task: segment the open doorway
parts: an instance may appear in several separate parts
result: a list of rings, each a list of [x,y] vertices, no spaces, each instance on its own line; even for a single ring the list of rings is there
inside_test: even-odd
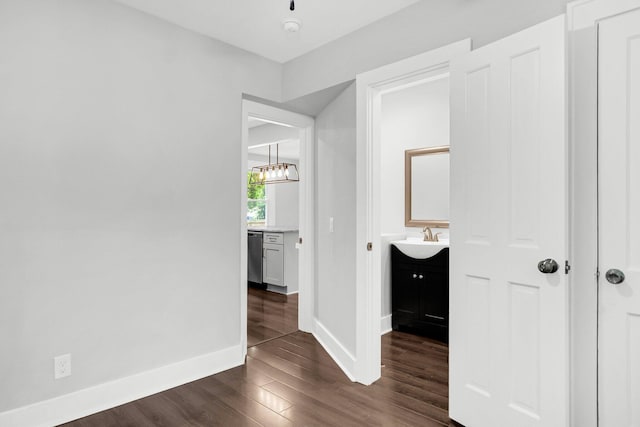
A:
[[[299,236],[300,191],[299,184],[300,128],[273,123],[250,116],[248,120],[247,203],[248,255],[247,262],[248,297],[247,312],[247,346],[249,347],[298,331],[298,252],[296,248]]]
[[[449,74],[444,70],[439,74],[420,82],[399,86],[381,95],[380,144],[380,172],[385,178],[381,183],[380,193],[381,203],[380,224],[382,280],[382,332],[401,330],[447,342],[448,324],[449,170]]]
[[[421,317],[446,324],[448,310],[444,299],[439,302],[440,307],[435,312],[417,295],[405,295],[408,306],[403,308],[409,320],[393,318],[391,275],[391,243],[403,240],[409,245],[423,241],[423,225],[412,221],[411,207],[409,207],[409,221],[405,221],[405,155],[407,150],[416,150],[447,146],[449,105],[448,86],[449,60],[470,50],[470,40],[464,40],[357,76],[358,100],[358,158],[366,159],[358,172],[358,206],[364,226],[358,228],[357,277],[359,315],[357,320],[358,354],[358,381],[369,385],[381,376],[381,333],[389,332],[396,320],[403,320],[399,324],[413,326],[410,318]],[[441,221],[449,218],[421,217],[417,219],[431,220],[431,230],[425,230],[430,237],[442,232],[437,238],[443,243],[447,242],[448,230]],[[409,103],[428,98],[443,105],[432,110],[430,119],[424,116],[429,104],[414,106],[414,112],[400,110]],[[415,266],[405,263],[407,280],[427,280],[424,271],[412,270]],[[432,254],[401,254],[414,259],[437,258],[443,247]],[[423,187],[421,194],[414,194],[413,199],[419,201],[430,200],[429,189]],[[384,121],[384,110],[388,112],[395,101],[395,119]],[[436,267],[444,276],[448,275],[448,248],[447,259]],[[442,184],[446,179],[431,178],[431,187],[445,188]],[[409,119],[415,122],[415,126],[406,126]],[[430,130],[425,127],[426,122],[432,125]]]
[[[306,116],[248,100],[243,100],[243,135],[241,147],[242,174],[240,178],[242,211],[240,267],[241,338],[245,355],[247,347],[298,330],[310,332],[313,304],[314,252],[314,208],[314,171],[313,152],[314,119]]]

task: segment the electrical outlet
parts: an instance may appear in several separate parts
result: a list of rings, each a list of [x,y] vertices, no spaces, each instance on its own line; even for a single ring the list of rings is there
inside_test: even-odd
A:
[[[54,378],[57,379],[63,378],[71,375],[71,355],[66,353],[65,355],[61,355],[54,358]]]

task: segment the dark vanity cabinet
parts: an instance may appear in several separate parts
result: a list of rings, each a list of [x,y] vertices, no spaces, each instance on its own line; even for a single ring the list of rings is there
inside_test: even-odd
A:
[[[449,248],[444,248],[434,256],[424,259],[410,258],[392,244],[391,248],[392,294],[392,329],[414,333],[430,337],[443,342],[448,342],[449,297]]]

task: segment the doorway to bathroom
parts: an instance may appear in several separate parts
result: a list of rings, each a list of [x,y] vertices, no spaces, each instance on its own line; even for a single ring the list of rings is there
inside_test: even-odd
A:
[[[449,62],[453,57],[470,51],[470,40],[467,39],[357,76],[358,103],[358,158],[366,159],[358,170],[358,205],[362,210],[363,225],[358,228],[357,244],[368,251],[357,251],[357,293],[363,296],[358,302],[362,315],[358,320],[357,330],[360,373],[358,381],[369,384],[378,379],[381,373],[381,335],[392,331],[393,308],[391,279],[392,242],[405,241],[407,245],[424,241],[423,224],[429,224],[429,229],[424,230],[432,241],[437,234],[440,246],[437,251],[444,249],[448,235],[446,212],[448,201],[441,202],[446,211],[435,215],[419,213],[405,204],[407,181],[412,182],[415,191],[411,200],[416,201],[416,207],[429,198],[429,189],[438,188],[439,193],[448,195],[448,173],[442,170],[439,178],[420,179],[405,173],[407,152],[428,150],[448,146],[449,130]],[[436,313],[420,301],[420,296],[406,294],[406,300],[413,301],[413,307],[402,307],[406,319],[429,315],[438,317],[437,322],[446,323],[446,317]],[[422,280],[426,277],[420,265],[415,271],[407,271],[407,280]],[[446,264],[440,263],[436,268],[446,275],[448,271],[448,254]],[[437,313],[447,313],[446,301],[441,301]],[[413,254],[412,259],[437,258],[431,255]],[[413,169],[419,172],[428,169],[415,162]],[[409,260],[404,267],[413,268],[413,260]],[[416,244],[419,250],[424,246]]]
[[[406,282],[402,273],[395,275],[396,286],[392,288],[392,258],[412,263],[414,259],[426,259],[437,255],[442,251],[441,257],[447,258],[449,235],[449,74],[444,71],[422,81],[399,86],[381,94],[380,137],[380,173],[383,177],[380,188],[381,209],[380,214],[380,240],[382,281],[381,330],[383,334],[391,330],[404,330],[442,339],[447,336],[448,306],[447,289],[448,263],[445,258],[439,264],[439,268],[427,267],[432,274],[427,274],[419,262],[405,273],[409,275]],[[425,293],[416,286],[416,281],[430,282],[433,293]],[[403,254],[392,257],[392,246]],[[406,290],[398,282],[406,284]],[[436,279],[440,286],[435,286]],[[392,315],[396,314],[392,323]]]
[[[358,158],[366,159],[357,175],[362,190],[358,202],[365,223],[358,235],[358,286],[362,293],[363,315],[359,316],[358,334],[363,336],[357,357],[362,356],[363,383],[373,382],[380,376],[380,328],[381,262],[380,129],[383,94],[405,80],[409,83],[449,72],[451,91],[451,212],[452,236],[449,303],[449,417],[463,424],[506,425],[564,425],[568,417],[569,356],[568,307],[567,201],[565,63],[565,19],[559,16],[470,52],[468,43],[450,45],[358,78],[359,103]]]

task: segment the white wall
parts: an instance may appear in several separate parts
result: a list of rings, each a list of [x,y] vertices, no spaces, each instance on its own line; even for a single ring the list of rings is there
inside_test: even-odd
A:
[[[421,228],[408,228],[404,227],[405,203],[405,150],[449,145],[449,78],[444,78],[437,80],[382,95],[381,133],[381,163],[380,167],[381,181],[381,234],[403,233],[419,235]],[[433,191],[439,191],[439,186],[434,186]],[[448,234],[448,230],[437,230],[442,231]]]
[[[391,313],[392,315],[391,300],[392,293],[391,286],[391,242],[397,240],[402,240],[406,238],[406,234],[402,233],[397,234],[383,234],[380,239],[381,273],[381,314],[382,318],[381,329],[381,333],[385,333],[391,330]]]
[[[421,228],[404,227],[404,193],[404,180],[405,150],[435,146],[449,145],[449,77],[392,92],[382,95],[381,136],[381,163],[380,167],[381,181],[381,228],[383,249],[381,250],[382,292],[382,304],[381,311],[383,318],[391,314],[391,276],[389,242],[409,236],[417,237],[422,235]],[[448,236],[448,229],[438,229],[444,236]]]
[[[448,0],[444,1],[420,1],[415,4],[346,36],[326,44],[311,52],[286,63],[284,67],[283,100],[290,100],[353,79],[357,74],[467,38],[472,38],[474,47],[479,47],[560,14],[564,13],[567,0]]]
[[[201,37],[108,0],[1,0],[0,5],[0,189],[0,338],[0,412],[240,344],[239,245],[238,228],[242,219],[239,185],[217,185],[227,177],[236,177],[240,158],[242,91],[277,100],[281,92],[281,66],[225,44]],[[53,381],[53,356],[72,353],[72,377]]]
[[[275,226],[297,228],[299,225],[299,183],[284,183],[282,184],[272,185],[272,194],[274,194],[275,202],[275,220],[273,224]]]
[[[316,196],[317,214],[316,218],[317,246],[315,317],[346,351],[355,354],[356,344],[356,315],[355,259],[356,223],[356,184],[355,179],[356,127],[355,84],[352,84],[322,111],[316,118],[316,159],[317,181]],[[334,217],[334,232],[329,231],[329,217]],[[339,354],[339,359],[344,361]]]

